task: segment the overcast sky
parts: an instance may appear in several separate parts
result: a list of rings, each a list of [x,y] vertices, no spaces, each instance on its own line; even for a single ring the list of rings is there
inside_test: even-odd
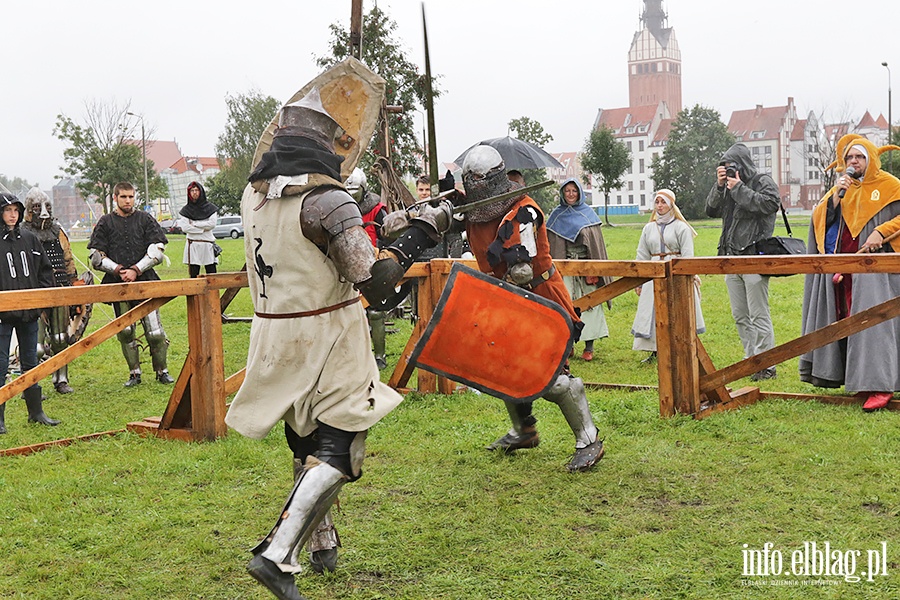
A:
[[[177,141],[184,156],[211,156],[226,119],[225,95],[256,89],[283,102],[318,73],[314,58],[327,53],[330,23],[349,24],[350,0],[256,0],[248,3],[211,0],[132,2],[93,0],[32,0],[5,3],[0,69],[5,91],[0,96],[0,174],[22,177],[49,190],[61,172],[63,144],[51,135],[57,114],[63,113],[81,121],[87,101],[127,103],[155,130],[157,139]],[[644,3],[640,0],[432,0],[426,1],[432,68],[444,93],[436,105],[439,160],[448,162],[477,140],[506,135],[508,120],[524,116],[538,120],[555,139],[546,148],[554,152],[579,150],[599,109],[628,106],[627,53]],[[684,107],[700,104],[717,109],[726,123],[733,110],[785,104],[792,95],[802,116],[810,110],[857,118],[866,110],[887,116],[888,61],[900,86],[900,46],[896,34],[896,3],[884,0],[862,3],[759,0],[745,4],[670,0],[663,3],[682,51]],[[396,36],[409,51],[409,58],[425,69],[419,0],[381,0],[377,4],[399,24]],[[365,0],[365,11],[375,3]]]

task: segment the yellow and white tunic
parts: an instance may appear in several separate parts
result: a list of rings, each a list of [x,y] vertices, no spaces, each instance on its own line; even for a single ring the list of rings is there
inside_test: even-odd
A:
[[[308,192],[263,202],[265,196],[248,185],[241,200],[250,289],[255,313],[252,323],[246,377],[226,416],[226,424],[247,437],[262,439],[282,419],[301,436],[309,435],[317,427],[316,420],[346,431],[362,431],[371,427],[403,400],[398,393],[380,381],[378,369],[373,355],[365,312],[352,285],[341,277],[332,260],[302,234],[300,222],[301,207]],[[332,310],[308,316],[292,316],[327,308]]]

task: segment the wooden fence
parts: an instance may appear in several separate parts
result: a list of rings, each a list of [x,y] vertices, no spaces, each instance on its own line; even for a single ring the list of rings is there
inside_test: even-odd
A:
[[[900,297],[759,354],[717,369],[696,334],[693,291],[693,275],[831,273],[900,272],[900,254],[857,254],[832,256],[675,258],[670,261],[555,261],[561,275],[614,276],[614,282],[574,302],[585,310],[629,291],[647,281],[653,280],[656,306],[660,416],[687,414],[698,418],[754,402],[764,396],[779,395],[851,404],[860,400],[833,396],[762,394],[756,386],[732,391],[726,385],[741,378],[900,315]],[[0,388],[0,405],[171,300],[182,296],[186,298],[189,351],[163,415],[127,425],[128,430],[188,441],[213,440],[227,433],[224,421],[227,397],[238,390],[244,378],[243,370],[225,378],[221,311],[240,289],[247,286],[247,272],[231,272],[190,279],[74,287],[0,293],[0,312],[14,308],[41,308],[70,304],[140,300],[144,302]],[[388,383],[393,387],[406,390],[415,367],[408,359],[431,316],[454,261],[436,258],[429,263],[415,263],[406,276],[418,279],[419,318]],[[415,388],[421,392],[452,393],[455,383],[419,369]],[[888,408],[900,410],[900,402],[893,400]]]

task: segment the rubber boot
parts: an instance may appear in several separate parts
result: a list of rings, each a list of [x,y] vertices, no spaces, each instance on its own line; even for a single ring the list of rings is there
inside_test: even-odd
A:
[[[54,426],[58,425],[61,421],[49,418],[44,412],[42,405],[42,394],[40,386],[36,385],[26,389],[23,393],[23,397],[26,403],[28,414],[28,421],[45,425]]]
[[[0,405],[0,434],[6,434],[7,432],[5,425],[5,413],[6,403]]]

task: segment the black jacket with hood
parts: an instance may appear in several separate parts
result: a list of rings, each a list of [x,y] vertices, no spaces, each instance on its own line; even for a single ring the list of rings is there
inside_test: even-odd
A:
[[[718,255],[739,255],[741,250],[750,244],[772,236],[777,213],[781,204],[778,186],[771,176],[757,172],[748,147],[741,143],[736,143],[723,154],[722,161],[736,163],[741,182],[729,191],[726,185],[721,187],[714,183],[707,198],[706,207],[706,214],[710,217],[723,219],[722,230],[718,247]]]
[[[20,202],[15,202],[20,208],[19,222],[11,229],[5,228],[5,224],[0,224],[4,229],[0,242],[0,290],[5,291],[55,287],[53,268],[41,242],[34,234],[22,228],[21,224],[24,207]],[[0,322],[12,325],[34,321],[40,316],[42,309],[19,309],[0,313]]]

